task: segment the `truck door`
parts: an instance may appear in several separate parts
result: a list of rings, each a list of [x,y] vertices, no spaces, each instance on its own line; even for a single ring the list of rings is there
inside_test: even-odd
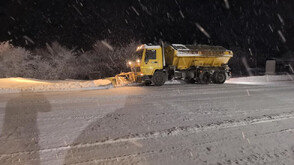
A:
[[[153,75],[154,71],[157,69],[162,69],[162,59],[160,55],[160,48],[158,49],[146,49],[144,50],[144,54],[142,63],[141,70],[142,71],[144,75]]]

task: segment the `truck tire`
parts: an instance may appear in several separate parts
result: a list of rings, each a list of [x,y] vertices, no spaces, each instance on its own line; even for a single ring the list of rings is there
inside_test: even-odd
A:
[[[213,75],[213,83],[218,84],[223,84],[226,80],[226,73],[222,71],[218,72],[215,72]]]
[[[161,71],[156,71],[153,76],[152,79],[153,84],[156,86],[161,86],[165,83],[166,79],[166,74]]]
[[[201,76],[200,77],[200,83],[203,84],[209,84],[210,82],[211,81],[209,72],[203,72]]]

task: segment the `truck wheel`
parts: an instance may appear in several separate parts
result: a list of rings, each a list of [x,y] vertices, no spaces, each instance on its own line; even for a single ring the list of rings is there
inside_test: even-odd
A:
[[[204,72],[202,75],[201,77],[200,75],[200,83],[203,84],[208,84],[210,81],[210,74],[208,72]]]
[[[215,84],[218,84],[217,76],[219,72],[215,71],[213,74],[212,78],[212,82]]]
[[[161,86],[165,83],[166,79],[166,75],[161,71],[156,71],[153,76],[152,79],[153,84],[156,86]]]
[[[213,83],[218,84],[223,84],[226,80],[226,73],[221,71],[222,72],[215,72],[213,76]]]

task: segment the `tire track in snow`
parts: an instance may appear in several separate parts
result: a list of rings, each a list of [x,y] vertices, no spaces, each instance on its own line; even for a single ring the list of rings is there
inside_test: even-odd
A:
[[[263,153],[254,152],[250,154],[243,157],[239,157],[236,159],[226,159],[228,160],[218,162],[218,163],[223,164],[279,164],[279,163],[275,161],[291,157],[286,153],[290,153],[289,152],[288,150],[283,150],[283,149],[281,150],[276,150],[272,152],[267,151]],[[232,163],[233,162],[235,163]],[[276,163],[273,163],[274,162]]]
[[[189,147],[193,146],[193,147],[197,146],[201,146],[213,143],[232,140],[232,139],[236,140],[242,140],[242,137],[238,136],[239,137],[236,136],[232,137],[227,137],[219,139],[206,141],[192,144],[188,144],[179,146],[169,146],[165,147],[155,150],[151,150],[143,152],[139,152],[131,154],[127,154],[116,156],[105,158],[88,160],[76,162],[74,164],[94,163],[103,162],[118,161],[119,161],[130,158],[136,158],[136,162],[142,159],[147,159],[145,158],[153,154],[159,155],[160,154],[165,154],[169,152],[180,152],[185,150]],[[245,162],[241,160],[246,160],[245,157],[248,160],[255,157],[258,155],[262,158],[268,157],[269,158],[278,158],[280,159],[283,155],[285,158],[285,150],[280,151],[282,152],[277,152],[276,150],[273,152],[265,151],[267,152],[262,154],[257,153],[254,153],[235,160],[233,161],[238,162]],[[259,137],[268,136],[275,133],[279,133],[293,131],[294,129],[294,128],[289,128],[291,129],[285,129],[277,131],[267,132],[263,134],[255,135],[253,136],[255,137]],[[269,160],[264,160],[264,162],[269,162],[273,160],[267,161]],[[224,160],[228,162],[233,160]],[[200,154],[199,150],[197,153]],[[249,161],[255,161],[253,160],[255,159],[251,160]],[[206,153],[206,149],[204,149],[205,151]],[[288,149],[287,152],[289,152]]]
[[[126,137],[119,138],[102,141],[93,143],[89,143],[79,144],[71,146],[70,145],[44,149],[37,151],[30,151],[19,152],[8,154],[4,154],[0,155],[0,158],[14,156],[16,155],[29,154],[36,152],[53,152],[66,150],[71,149],[76,149],[90,147],[99,146],[108,144],[112,144],[124,142],[134,142],[140,140],[152,139],[163,138],[172,136],[187,135],[205,131],[213,130],[218,129],[224,129],[258,124],[279,121],[290,119],[294,119],[294,110],[293,112],[268,116],[264,116],[259,118],[248,118],[241,120],[235,121],[231,120],[215,123],[211,123],[204,126],[197,125],[193,127],[190,126],[176,127],[159,131],[150,132],[142,134],[137,134],[129,135]],[[281,130],[284,131],[290,131],[288,130]]]

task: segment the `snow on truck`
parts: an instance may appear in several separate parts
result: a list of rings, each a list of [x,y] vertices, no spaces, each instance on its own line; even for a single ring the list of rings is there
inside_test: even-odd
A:
[[[227,64],[231,57],[233,57],[233,52],[220,46],[196,45],[192,45],[172,44],[167,46],[159,45],[147,45],[145,44],[138,47],[136,51],[137,57],[137,61],[130,61],[126,64],[131,68],[131,72],[118,74],[111,80],[115,80],[115,84],[120,84],[122,79],[133,82],[145,83],[147,85],[153,84],[156,86],[162,86],[167,80],[178,79],[182,79],[190,83],[199,83],[206,84],[210,83],[221,84],[225,82],[231,76],[230,69]]]

